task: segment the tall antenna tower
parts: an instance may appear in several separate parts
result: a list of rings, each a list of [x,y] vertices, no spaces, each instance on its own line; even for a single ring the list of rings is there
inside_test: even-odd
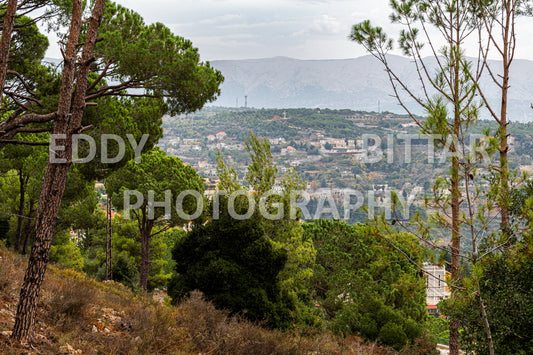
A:
[[[245,98],[245,102],[244,107],[247,108],[247,97],[249,96],[245,95],[244,98]]]

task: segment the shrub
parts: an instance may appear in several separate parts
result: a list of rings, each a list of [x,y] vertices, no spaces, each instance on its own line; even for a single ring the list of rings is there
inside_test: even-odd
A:
[[[138,286],[138,268],[132,260],[127,256],[121,253],[115,257],[112,271],[113,271],[113,280],[119,282],[133,289],[136,286]]]
[[[90,305],[94,304],[96,297],[96,290],[91,285],[79,280],[64,280],[55,278],[48,281],[46,287],[48,297],[46,302],[49,308],[49,313],[52,319],[58,324],[62,324],[64,328],[71,327],[75,325],[86,325],[83,321],[86,311]]]
[[[385,344],[391,346],[397,350],[401,350],[407,342],[407,337],[404,331],[400,325],[391,322],[387,322],[381,329],[379,335],[379,340]]]
[[[264,321],[266,325],[272,328],[288,328],[291,324],[291,312],[294,308],[294,303],[282,289],[278,273],[283,269],[287,259],[287,251],[275,248],[272,242],[267,238],[261,225],[256,218],[244,220],[232,220],[226,207],[222,207],[220,219],[211,221],[204,225],[196,227],[184,238],[178,241],[173,251],[177,274],[169,284],[169,293],[175,304],[193,290],[199,290],[205,294],[206,298],[219,308],[228,310],[234,314],[239,314],[253,321]],[[228,203],[223,198],[220,203]]]

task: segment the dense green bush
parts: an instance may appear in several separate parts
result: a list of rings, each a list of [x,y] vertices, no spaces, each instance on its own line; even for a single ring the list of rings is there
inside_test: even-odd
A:
[[[115,258],[113,265],[112,271],[113,275],[113,280],[121,283],[133,289],[138,285],[138,266],[128,256],[123,253],[119,253]]]
[[[407,335],[405,333],[403,328],[398,324],[389,321],[380,329],[379,338],[383,342],[391,346],[398,350],[402,349],[405,345],[408,339]]]
[[[265,321],[269,327],[286,328],[290,326],[291,319],[290,312],[294,307],[287,294],[281,289],[278,275],[283,268],[287,259],[286,251],[275,248],[266,236],[262,227],[256,217],[245,220],[234,220],[229,216],[226,199],[221,197],[221,218],[212,220],[206,224],[197,226],[184,238],[178,241],[173,251],[173,258],[176,263],[176,274],[170,282],[168,289],[174,303],[178,302],[184,298],[192,291],[197,289],[203,292],[207,299],[213,302],[217,307],[225,309],[254,321]]]

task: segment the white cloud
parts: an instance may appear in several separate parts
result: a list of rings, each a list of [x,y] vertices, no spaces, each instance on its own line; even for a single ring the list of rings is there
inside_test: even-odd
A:
[[[218,16],[206,19],[204,19],[198,22],[199,24],[206,25],[215,25],[234,22],[242,19],[242,16],[238,14],[227,14],[219,16]]]
[[[335,36],[341,34],[343,26],[335,17],[328,15],[322,15],[318,17],[315,17],[311,25],[305,28],[298,31],[292,33],[291,36],[294,37],[307,36],[311,35],[320,36]]]
[[[302,59],[351,58],[367,54],[362,47],[350,42],[347,38],[353,25],[365,19],[370,19],[374,25],[383,27],[386,32],[393,37],[397,37],[400,27],[390,24],[389,16],[390,12],[389,0],[211,0],[183,0],[179,2],[172,0],[115,0],[122,5],[132,9],[144,17],[146,23],[161,22],[166,24],[177,34],[191,40],[206,60],[290,56]],[[533,58],[533,36],[527,36],[533,29],[533,25],[530,18],[525,18],[518,23],[517,35],[518,37],[517,58]],[[53,44],[49,52],[51,56],[58,57],[57,40],[52,40]]]
[[[342,27],[340,22],[334,17],[327,15],[323,15],[316,19],[315,19],[313,24],[310,29],[310,32],[321,35],[336,35],[340,33]]]

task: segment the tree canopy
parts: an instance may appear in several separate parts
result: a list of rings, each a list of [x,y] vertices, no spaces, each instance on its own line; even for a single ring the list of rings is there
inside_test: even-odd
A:
[[[422,323],[427,315],[425,304],[425,283],[417,268],[387,241],[379,237],[373,227],[365,225],[349,225],[343,222],[327,220],[319,220],[304,224],[305,233],[311,238],[317,251],[316,262],[312,279],[313,293],[330,323],[330,329],[342,334],[358,334],[368,339],[378,340],[399,350],[409,343],[413,344],[416,339],[422,335]],[[394,240],[396,247],[406,253],[415,261],[424,261],[425,253],[414,237],[404,233],[399,233]]]

